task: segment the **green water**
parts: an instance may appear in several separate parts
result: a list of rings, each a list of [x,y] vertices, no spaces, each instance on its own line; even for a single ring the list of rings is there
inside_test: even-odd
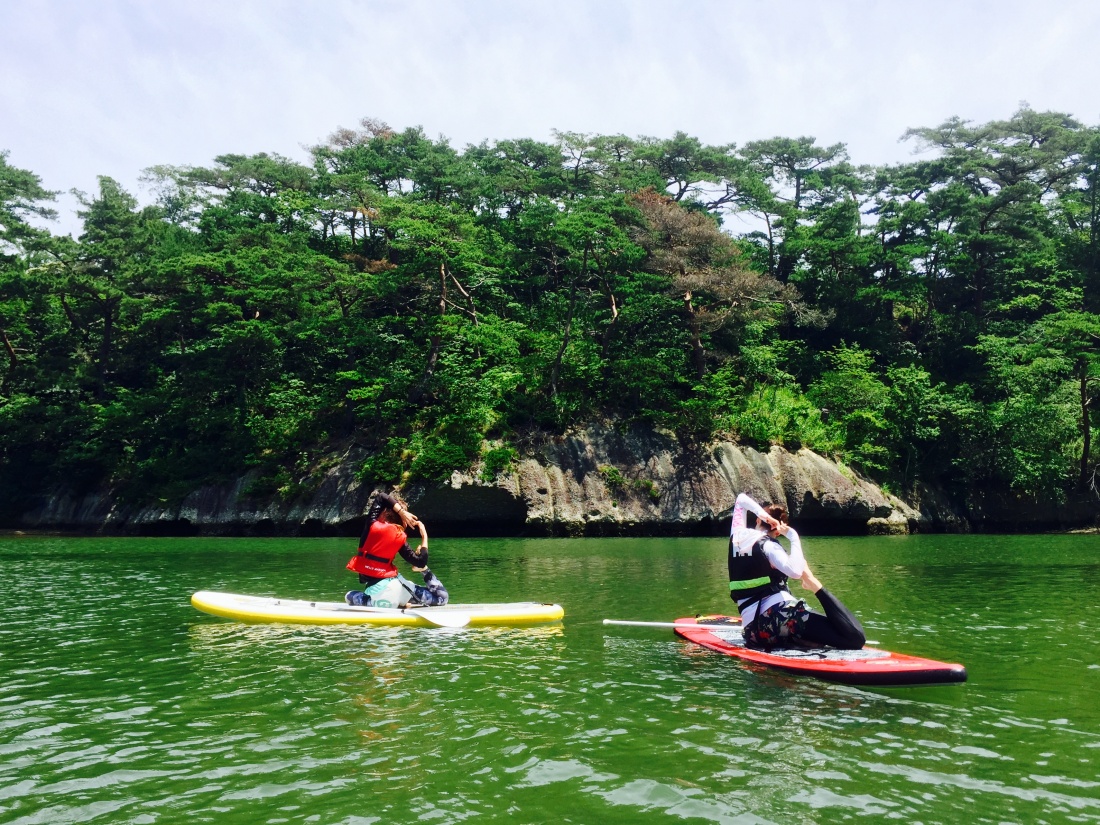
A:
[[[1100,822],[1100,538],[1093,536],[917,536],[901,538],[809,538],[806,552],[820,577],[860,615],[870,637],[889,649],[966,664],[971,679],[963,686],[863,690],[761,671],[678,640],[669,630],[603,626],[602,618],[657,620],[728,610],[722,539],[433,540],[433,566],[458,601],[557,600],[567,609],[562,625],[530,629],[375,629],[240,625],[200,614],[187,601],[194,589],[339,600],[351,579],[343,569],[354,540],[255,540],[2,538],[0,551],[0,823],[485,823],[791,822],[1039,823]]]

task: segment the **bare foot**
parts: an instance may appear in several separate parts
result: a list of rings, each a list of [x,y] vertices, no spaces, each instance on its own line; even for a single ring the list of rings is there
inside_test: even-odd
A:
[[[816,594],[823,586],[822,584],[807,566],[801,579],[802,587]]]

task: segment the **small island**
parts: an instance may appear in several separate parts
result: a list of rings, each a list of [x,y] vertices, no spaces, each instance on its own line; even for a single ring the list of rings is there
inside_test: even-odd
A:
[[[709,146],[686,134],[657,138],[560,132],[551,141],[499,140],[463,147],[369,119],[336,131],[302,163],[273,154],[221,155],[205,168],[161,166],[147,171],[156,199],[146,206],[108,177],[82,201],[83,232],[75,239],[42,228],[53,197],[33,172],[0,160],[0,528],[114,530],[133,533],[351,533],[373,488],[399,487],[446,529],[552,535],[666,534],[717,531],[739,486],[785,498],[792,513],[828,532],[1081,529],[1097,526],[1099,460],[1092,436],[1100,383],[1100,131],[1065,114],[1024,108],[1006,120],[976,125],[958,118],[905,135],[919,151],[909,163],[875,168],[808,137]]]

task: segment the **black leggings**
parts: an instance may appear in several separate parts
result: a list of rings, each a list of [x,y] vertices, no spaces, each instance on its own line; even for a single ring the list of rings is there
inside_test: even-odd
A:
[[[866,637],[860,622],[842,602],[823,587],[816,594],[824,610],[824,615],[810,611],[804,628],[799,636],[804,640],[827,645],[835,648],[856,650],[862,648],[866,642]]]

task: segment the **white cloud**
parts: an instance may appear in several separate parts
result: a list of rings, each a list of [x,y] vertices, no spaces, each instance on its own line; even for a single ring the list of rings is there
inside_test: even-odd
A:
[[[441,0],[293,2],[289,0],[200,0],[172,3],[135,0],[0,2],[0,149],[11,150],[10,162],[38,173],[49,188],[95,190],[97,175],[110,175],[135,191],[140,170],[153,164],[205,164],[221,153],[275,152],[304,160],[303,146],[317,142],[336,129],[370,115],[398,128],[421,124],[430,136],[446,135],[455,146],[520,136],[548,140],[552,129],[665,137],[680,129],[713,144],[812,134],[823,143],[845,142],[855,162],[880,163],[902,161],[910,149],[897,141],[907,127],[935,125],[954,114],[977,123],[1009,116],[1023,99],[1037,108],[1067,111],[1089,124],[1100,119],[1098,91],[1100,7],[1086,0],[1056,0],[1045,8],[1029,1],[961,2],[691,0],[678,4],[648,0]]]

